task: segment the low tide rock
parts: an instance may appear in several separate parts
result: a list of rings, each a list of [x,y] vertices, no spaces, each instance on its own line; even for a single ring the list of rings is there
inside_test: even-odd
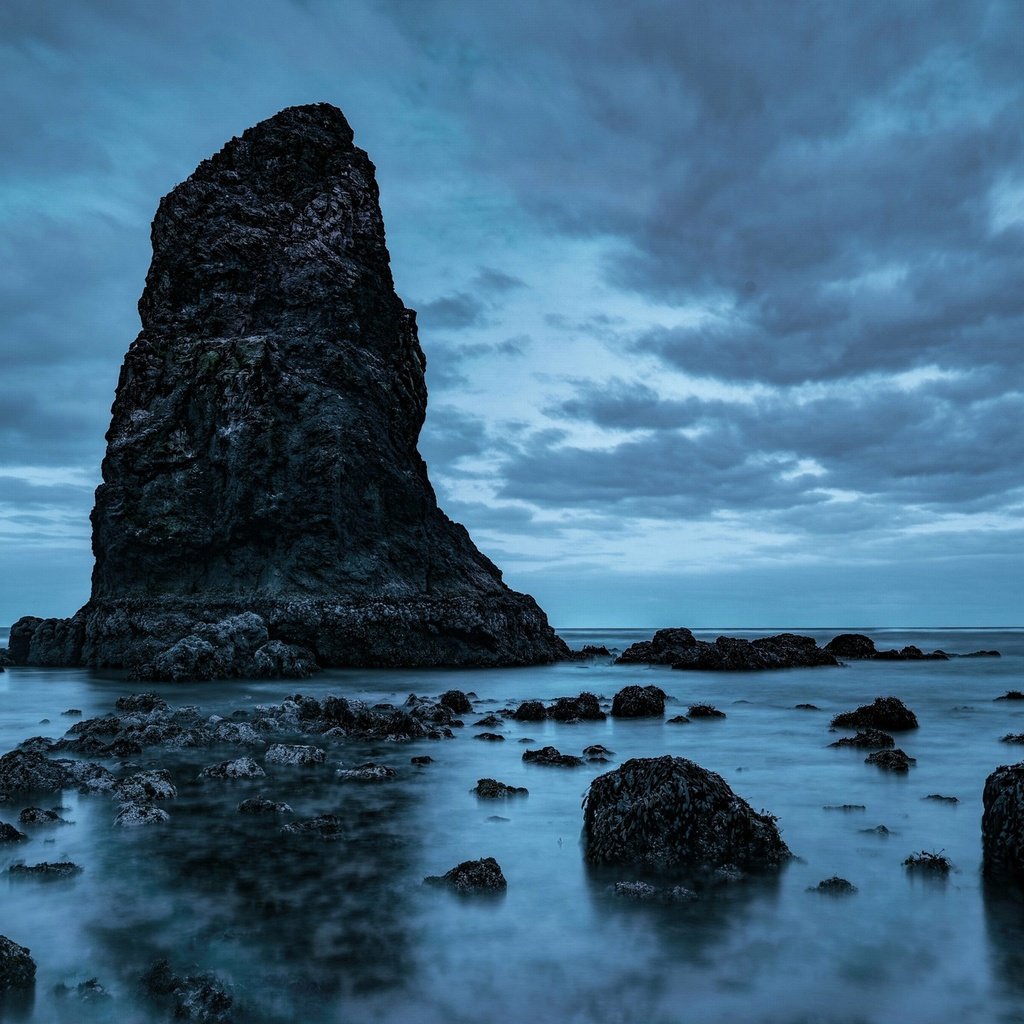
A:
[[[877,729],[868,728],[857,732],[854,737],[844,737],[830,744],[829,747],[850,747],[868,749],[874,749],[891,748],[895,746],[895,739],[889,734]]]
[[[168,770],[149,770],[140,772],[118,781],[114,785],[112,791],[115,798],[124,803],[141,804],[149,803],[153,801],[173,799],[178,795]]]
[[[1013,765],[1000,766],[987,777],[983,794],[982,839],[983,851],[983,872],[990,877],[1005,877],[1019,884],[1024,884],[1024,762]]]
[[[433,763],[433,758],[428,755],[418,755],[410,758],[410,763],[420,766],[425,766]]]
[[[888,771],[903,773],[908,772],[911,765],[916,764],[916,759],[908,755],[900,748],[879,750],[869,755],[865,760],[865,764],[871,764]]]
[[[450,888],[461,894],[482,894],[504,892],[507,888],[507,882],[497,861],[492,856],[478,860],[462,862],[442,876],[428,876],[423,880],[426,884]]]
[[[60,862],[43,862],[32,865],[16,864],[9,867],[8,872],[11,877],[18,878],[33,878],[43,880],[61,880],[70,878],[82,873],[83,869],[78,864],[68,861]]]
[[[682,757],[631,758],[619,768],[593,780],[584,802],[585,859],[593,865],[615,864],[643,866],[658,870],[712,870],[728,866],[747,871],[776,868],[792,856],[771,815],[756,812],[732,791],[723,778]]]
[[[491,732],[484,732],[475,735],[474,739],[492,742],[504,742],[505,738],[503,735]]]
[[[349,769],[341,768],[336,773],[338,778],[350,781],[363,782],[378,782],[393,779],[397,776],[397,771],[389,766],[372,762],[367,762],[355,768]]]
[[[857,892],[857,887],[847,880],[838,876],[833,876],[823,880],[817,886],[811,887],[807,890],[811,892],[816,892],[828,895],[851,895]]]
[[[283,826],[280,831],[284,834],[316,838],[326,841],[335,841],[344,838],[342,818],[332,814],[323,814],[312,818],[296,821]]]
[[[583,759],[573,755],[563,754],[551,745],[535,750],[526,750],[522,756],[524,762],[541,765],[563,767],[576,767],[584,764]]]
[[[114,824],[121,827],[132,828],[165,823],[171,819],[167,811],[149,804],[127,803],[120,808],[114,820]]]
[[[872,728],[889,732],[912,730],[918,728],[918,722],[914,713],[896,697],[877,697],[872,704],[860,706],[853,711],[840,714],[834,717],[831,723],[833,728],[848,728],[861,729]]]
[[[690,718],[684,715],[677,715],[667,720],[666,724],[690,724]]]
[[[613,699],[611,713],[613,717],[662,717],[664,713],[666,694],[658,687],[651,685],[646,686],[630,685],[617,692]]]
[[[292,808],[287,803],[277,802],[261,797],[244,799],[237,807],[237,812],[256,815],[263,814],[276,814],[293,813]]]
[[[5,936],[0,935],[0,993],[27,989],[32,987],[35,981],[36,965],[30,954],[30,949],[22,946]]]
[[[727,717],[725,713],[720,711],[712,705],[703,703],[690,706],[687,713],[690,719],[723,719]]]
[[[468,714],[473,712],[472,703],[466,694],[460,690],[453,689],[445,692],[440,696],[439,703],[448,708],[456,714]]]
[[[514,787],[490,778],[478,779],[477,785],[470,792],[483,799],[505,799],[513,797],[528,795],[528,790],[524,787]]]
[[[27,836],[12,825],[4,822],[0,822],[0,844],[18,842],[26,840]]]
[[[544,705],[541,701],[531,701],[522,702],[515,711],[514,718],[520,721],[542,721],[546,719],[547,715],[547,711]]]
[[[582,692],[576,697],[558,697],[548,712],[549,716],[556,721],[563,722],[604,720],[606,716],[600,707],[599,700],[592,692]]]
[[[475,727],[481,727],[490,729],[502,727],[504,724],[504,720],[495,714],[489,714],[475,723]]]
[[[252,758],[245,757],[234,760],[224,761],[208,766],[201,771],[199,778],[226,779],[242,779],[264,777],[266,773]]]
[[[318,747],[307,745],[297,745],[275,744],[269,748],[264,757],[264,762],[269,763],[296,766],[307,766],[324,763],[326,759],[326,751]]]

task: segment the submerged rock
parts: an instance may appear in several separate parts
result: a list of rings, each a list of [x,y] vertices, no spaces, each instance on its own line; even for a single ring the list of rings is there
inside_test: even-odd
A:
[[[611,713],[613,717],[660,717],[664,715],[666,693],[658,687],[651,685],[643,687],[636,685],[629,685],[616,693],[613,699]]]
[[[584,764],[583,759],[573,755],[563,754],[551,745],[535,750],[525,750],[521,758],[525,762],[540,765],[562,767],[576,767]]]
[[[139,308],[143,327],[123,363],[92,522],[95,562],[91,600],[72,620],[21,621],[10,642],[18,663],[138,666],[140,679],[164,679],[304,673],[314,665],[526,665],[566,658],[569,652],[533,599],[508,589],[498,570],[439,508],[417,445],[427,398],[415,316],[395,294],[373,166],[337,107],[313,104],[288,108],[232,139],[162,200],[152,226],[153,257]],[[250,615],[273,639],[238,644],[214,638]]]
[[[22,810],[19,814],[19,823],[27,825],[69,824],[59,814],[57,811],[35,807],[30,807]]]
[[[983,870],[986,876],[1007,878],[1020,885],[1024,885],[1024,762],[1013,765],[998,766],[986,779],[983,794],[983,813],[981,825],[983,853]]]
[[[236,808],[238,812],[246,814],[276,814],[293,813],[293,809],[287,803],[277,802],[261,797],[255,797],[241,801]]]
[[[44,880],[57,880],[68,879],[83,872],[82,867],[70,861],[60,862],[43,862],[32,865],[20,864],[11,865],[8,869],[9,875],[16,878],[34,878]]]
[[[492,742],[504,742],[505,738],[503,735],[491,732],[485,732],[474,735],[474,739]]]
[[[426,884],[451,888],[461,894],[481,894],[503,892],[507,889],[507,882],[497,861],[492,856],[474,861],[462,862],[442,876],[428,876],[423,880]]]
[[[483,799],[506,799],[512,797],[524,796],[528,795],[528,790],[524,787],[514,787],[490,778],[478,779],[477,785],[470,792]]]
[[[281,827],[280,831],[285,834],[318,838],[325,841],[336,841],[344,838],[343,823],[341,818],[332,814],[323,814],[308,819],[304,819],[287,824]]]
[[[871,764],[888,771],[903,773],[908,772],[911,765],[916,764],[916,758],[910,757],[900,748],[879,750],[869,755],[865,760],[865,764]]]
[[[822,881],[816,886],[808,888],[808,891],[831,895],[851,895],[857,892],[857,887],[847,880],[838,876],[833,876]]]
[[[699,898],[694,891],[682,886],[658,887],[640,880],[631,882],[616,882],[611,889],[614,896],[639,902],[675,903],[693,902]]]
[[[861,706],[851,712],[843,713],[834,717],[831,722],[832,728],[879,729],[887,732],[904,731],[918,728],[918,722],[914,713],[896,697],[878,697],[872,704]]]
[[[0,935],[0,993],[31,988],[35,983],[36,965],[30,954],[30,949],[22,946],[5,936]]]
[[[895,746],[895,741],[892,736],[878,729],[868,728],[858,731],[854,737],[844,737],[830,744],[829,747],[849,747],[869,749],[874,748],[891,748]]]
[[[996,701],[1020,701],[1024,700],[1024,692],[1017,690],[1010,690],[1003,695],[994,699]]]
[[[658,870],[712,870],[725,867],[754,871],[776,868],[792,856],[771,815],[755,812],[745,801],[738,797],[721,777],[682,757],[633,758],[618,768],[593,780],[584,802],[585,859],[592,864],[615,864],[643,866]]]
[[[909,856],[904,860],[903,864],[908,870],[943,875],[947,875],[952,869],[952,862],[941,851],[937,852],[920,851]]]

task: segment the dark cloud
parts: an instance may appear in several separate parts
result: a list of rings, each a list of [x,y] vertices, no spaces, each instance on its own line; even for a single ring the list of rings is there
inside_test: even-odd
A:
[[[503,293],[526,287],[525,282],[520,278],[490,267],[481,267],[473,281],[474,287],[487,292]]]
[[[418,321],[425,330],[459,330],[481,325],[484,321],[485,305],[480,299],[470,293],[460,292],[439,298],[419,306]]]

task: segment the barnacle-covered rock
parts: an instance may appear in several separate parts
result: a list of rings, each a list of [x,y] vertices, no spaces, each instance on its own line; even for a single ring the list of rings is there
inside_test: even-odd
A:
[[[584,802],[585,859],[591,864],[628,865],[668,871],[715,869],[731,865],[747,872],[776,868],[792,856],[771,814],[755,812],[720,776],[687,759],[666,755],[658,758],[634,758],[593,781]]]

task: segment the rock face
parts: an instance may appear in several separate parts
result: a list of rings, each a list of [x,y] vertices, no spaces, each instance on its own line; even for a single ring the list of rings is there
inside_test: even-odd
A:
[[[1024,884],[1024,762],[1015,765],[998,767],[986,780],[983,795],[982,837],[983,849],[983,871],[987,876],[1013,879],[1018,884]]]
[[[666,664],[675,669],[710,671],[750,671],[801,667],[834,666],[839,663],[834,655],[818,646],[812,637],[786,633],[759,638],[752,641],[720,635],[714,643],[697,640],[687,628],[657,630],[651,641],[644,641],[631,645],[618,659],[619,663],[639,663]]]
[[[777,867],[792,856],[771,816],[755,812],[745,801],[738,797],[721,777],[682,757],[635,758],[594,780],[585,799],[584,816],[585,857],[590,864],[628,865],[657,870],[712,870],[728,866],[753,871]]]
[[[153,258],[139,307],[143,327],[122,365],[92,522],[95,562],[91,600],[72,620],[21,620],[10,638],[16,662],[128,666],[145,679],[307,673],[314,657],[321,665],[516,665],[549,662],[569,655],[533,598],[511,591],[465,530],[440,511],[416,444],[426,410],[425,359],[418,343],[415,316],[395,294],[372,164],[335,106],[319,104],[286,109],[232,140],[161,201],[152,228]]]

